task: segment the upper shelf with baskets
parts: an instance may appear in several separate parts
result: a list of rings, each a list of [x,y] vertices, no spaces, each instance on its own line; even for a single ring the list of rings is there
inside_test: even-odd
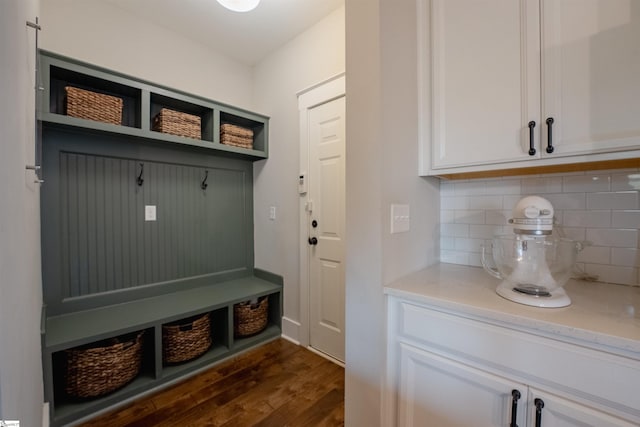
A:
[[[40,51],[40,63],[43,80],[43,95],[39,110],[39,117],[43,122],[48,123],[143,138],[153,141],[166,142],[213,150],[229,155],[258,160],[268,158],[268,117],[203,98],[167,88],[44,51]]]

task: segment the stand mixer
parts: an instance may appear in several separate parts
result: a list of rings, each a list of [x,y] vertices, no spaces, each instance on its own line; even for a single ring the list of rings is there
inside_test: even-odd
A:
[[[572,240],[553,236],[553,227],[554,209],[549,201],[539,196],[527,196],[518,201],[513,210],[513,217],[508,222],[513,225],[513,234],[498,235],[493,238],[491,246],[495,268],[489,265],[484,246],[482,253],[482,264],[485,270],[502,281],[496,290],[499,295],[509,300],[522,304],[539,307],[564,307],[570,305],[571,301],[562,286],[570,279],[577,253],[582,249],[582,244]]]

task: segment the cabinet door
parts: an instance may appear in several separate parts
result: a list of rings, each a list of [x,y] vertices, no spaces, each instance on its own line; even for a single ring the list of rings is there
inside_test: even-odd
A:
[[[552,131],[553,153],[549,154],[543,148],[543,156],[555,156],[611,152],[640,147],[640,23],[640,2],[633,0],[543,0],[541,17],[543,52],[543,122],[551,116],[554,120]],[[545,123],[542,131],[543,145],[547,144],[547,128]]]
[[[529,391],[529,413],[527,426],[533,426],[540,425],[546,427],[628,427],[637,426],[637,424],[632,424],[592,408],[552,395],[531,388]],[[543,404],[539,411],[536,415],[536,404],[538,400]],[[537,416],[540,420],[537,424]]]
[[[400,372],[398,388],[398,426],[423,426],[456,427],[464,426],[503,427],[509,425],[511,418],[512,390],[517,389],[521,394],[521,398],[518,402],[517,421],[518,425],[524,426],[527,397],[527,387],[508,380],[438,356],[406,344],[400,344]]]
[[[536,121],[534,141],[539,141],[540,88],[539,9],[537,0],[432,0],[426,21],[430,28],[431,67],[432,115],[432,139],[431,169],[527,160],[539,157],[539,149],[534,156],[529,156],[529,121]]]

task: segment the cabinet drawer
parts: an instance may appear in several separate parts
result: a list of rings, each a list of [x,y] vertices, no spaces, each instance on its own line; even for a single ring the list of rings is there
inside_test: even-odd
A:
[[[636,388],[640,381],[640,361],[590,349],[547,338],[430,309],[409,302],[399,302],[398,340],[421,346],[433,352],[494,372],[506,373],[521,381],[555,389],[619,411],[640,420],[640,396]]]

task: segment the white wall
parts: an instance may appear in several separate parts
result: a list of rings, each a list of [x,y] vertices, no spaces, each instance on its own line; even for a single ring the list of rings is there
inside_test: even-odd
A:
[[[383,258],[382,243],[383,231],[382,174],[384,157],[382,136],[382,110],[380,32],[380,1],[346,1],[346,52],[347,130],[346,175],[347,179],[346,230],[346,359],[345,382],[345,426],[380,426],[382,405],[381,392],[381,372],[384,365],[384,336],[385,314],[382,287]]]
[[[25,165],[34,163],[34,107],[35,31],[26,27],[26,20],[34,22],[38,12],[38,0],[0,0],[0,94],[0,201],[0,305],[0,419],[19,420],[23,426],[41,426],[43,394],[40,339],[40,319],[42,299],[40,269],[39,185],[34,183],[34,173],[25,169]]]
[[[381,411],[384,404],[382,385],[385,360],[385,301],[382,288],[394,279],[438,261],[439,181],[418,177],[418,146],[416,28],[416,2],[412,0],[354,0],[346,2],[347,161],[347,334],[345,424],[356,426],[382,426]],[[411,232],[390,235],[390,207],[392,203],[410,204]]]
[[[299,340],[297,325],[300,319],[299,268],[299,196],[297,192],[297,179],[299,172],[300,145],[299,130],[298,92],[345,71],[344,7],[337,10],[272,54],[255,67],[254,77],[255,107],[270,117],[269,159],[254,164],[254,199],[255,255],[256,266],[284,276],[284,316],[283,331],[290,339]],[[276,206],[277,217],[275,221],[269,220],[269,206]]]
[[[212,51],[204,46],[182,36],[146,21],[108,3],[82,0],[42,0],[42,48],[57,53],[152,82],[253,111],[252,98],[252,69]]]

